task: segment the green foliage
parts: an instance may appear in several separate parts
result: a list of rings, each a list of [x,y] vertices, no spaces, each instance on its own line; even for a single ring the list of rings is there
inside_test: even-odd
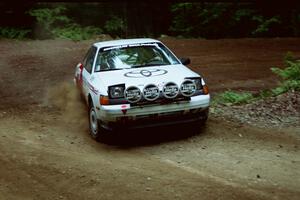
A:
[[[255,12],[253,9],[238,9],[238,11],[237,9],[233,15],[233,20],[237,22],[239,22],[244,18],[248,18],[252,16]]]
[[[225,14],[228,9],[227,5],[223,3],[206,4],[192,3],[179,3],[171,5],[171,11],[174,16],[172,23],[169,30],[179,35],[187,37],[200,37],[208,35],[209,32],[215,34],[221,28],[216,25],[222,25],[221,21]],[[214,24],[214,26],[211,25]]]
[[[251,93],[247,92],[235,92],[230,90],[228,91],[227,91],[218,95],[214,98],[214,100],[213,104],[221,104],[228,105],[237,104],[248,103],[255,98],[253,96]]]
[[[272,72],[279,76],[280,77],[285,80],[300,80],[300,63],[299,61],[295,62],[290,61],[286,61],[287,67],[283,69],[277,68],[271,68]]]
[[[183,35],[187,36],[191,34],[193,30],[193,26],[191,26],[186,23],[189,19],[187,14],[185,13],[191,10],[190,6],[193,4],[189,3],[179,3],[177,4],[172,5],[171,10],[172,13],[173,11],[174,16],[170,30],[176,33],[176,34]],[[191,17],[193,16],[192,14]]]
[[[18,40],[26,38],[31,31],[27,29],[23,29],[8,27],[0,27],[0,37],[8,38],[13,39],[20,39]]]
[[[300,60],[297,60],[289,51],[285,57],[285,68],[283,69],[275,68],[271,68],[272,72],[273,72],[280,77],[285,80],[300,80]]]
[[[64,14],[66,12],[66,8],[63,6],[59,6],[54,8],[43,8],[31,10],[29,12],[30,15],[36,17],[39,26],[42,27],[42,31],[41,35],[47,38],[59,38],[75,40],[76,41],[89,39],[98,34],[102,33],[102,29],[92,26],[82,27]]]
[[[67,17],[67,16],[63,14],[66,10],[66,8],[62,6],[57,6],[59,7],[51,8],[46,8],[34,9],[29,11],[29,15],[35,17],[37,21],[38,25],[42,27],[45,35],[52,36],[52,29],[60,25],[64,25],[70,23],[71,21],[71,19]]]
[[[201,24],[204,25],[212,23],[216,20],[220,19],[222,16],[227,10],[228,6],[225,5],[227,4],[217,3],[215,4],[209,4],[203,8],[201,12],[200,12],[198,16],[199,16],[201,20]]]
[[[119,37],[125,34],[126,29],[126,25],[125,21],[121,18],[117,16],[113,16],[105,23],[104,27],[107,32],[114,36],[119,36]]]
[[[288,91],[284,88],[285,87],[279,86],[271,90],[272,96],[277,96],[286,92]]]
[[[281,16],[266,16],[257,9],[249,7],[249,8],[230,3],[198,3],[176,3],[171,6],[171,12],[173,16],[172,22],[169,30],[173,32],[173,34],[180,35],[186,37],[203,37],[207,38],[230,37],[235,37],[268,36],[278,34],[273,30],[280,29],[278,25],[282,23]]]
[[[268,98],[269,97],[274,96],[274,94],[271,90],[265,89],[267,90],[263,90],[259,93],[257,98],[260,99]]]
[[[271,26],[275,24],[279,24],[281,23],[280,18],[279,16],[274,16],[268,19],[260,15],[256,15],[252,17],[252,20],[258,22],[258,25],[256,29],[252,31],[253,36],[254,35],[258,35],[263,33],[267,33],[270,29]]]
[[[291,90],[300,90],[300,60],[295,59],[295,58],[289,51],[285,57],[285,67],[284,69],[276,68],[271,68],[272,72],[279,76],[282,80],[281,84],[276,88],[272,90],[275,95],[277,95],[285,92]]]
[[[65,39],[70,39],[75,41],[86,40],[91,38],[94,36],[102,33],[102,30],[99,28],[91,26],[84,27],[78,26],[80,25],[73,23],[75,24],[71,24],[66,27],[62,28],[56,28],[52,30],[52,33],[56,36],[54,37]]]
[[[254,97],[251,93],[247,92],[239,93],[231,91],[230,90],[223,93],[219,94],[215,97],[213,101],[213,105],[218,104],[222,104],[227,105],[247,103],[257,99],[261,99],[273,96],[277,96],[286,92],[293,90],[300,91],[300,60],[296,59],[291,52],[288,52],[284,59],[285,65],[285,69],[275,68],[271,68],[271,71],[280,77],[282,81],[279,86],[273,89],[269,90],[265,90],[261,91],[257,97]]]

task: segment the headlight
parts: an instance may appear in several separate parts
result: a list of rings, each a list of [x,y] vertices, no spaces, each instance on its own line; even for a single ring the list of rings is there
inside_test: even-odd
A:
[[[194,80],[193,78],[195,85],[196,83],[196,88],[197,90],[201,90],[203,86],[202,85],[201,78],[195,78]]]
[[[202,90],[203,84],[202,85],[203,79],[200,77],[190,77],[188,78],[184,78],[187,80],[193,80],[196,86],[196,90]]]
[[[198,77],[190,77],[188,78],[184,78],[187,80],[191,80],[195,83],[196,87],[196,90],[199,92],[201,92],[196,94],[209,94],[208,88],[203,79],[204,78]]]
[[[119,85],[109,86],[108,91],[109,89],[109,97],[112,99],[123,98],[124,96],[125,84],[121,84]]]

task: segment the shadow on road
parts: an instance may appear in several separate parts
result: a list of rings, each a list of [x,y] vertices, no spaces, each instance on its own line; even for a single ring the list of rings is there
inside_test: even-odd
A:
[[[140,146],[148,146],[175,141],[182,140],[192,137],[196,135],[205,133],[206,125],[201,125],[203,126],[188,124],[190,125],[184,124],[186,125],[178,125],[166,126],[162,127],[148,128],[133,130],[127,130],[115,132],[109,135],[103,142],[109,145],[113,145],[122,148],[128,148]]]

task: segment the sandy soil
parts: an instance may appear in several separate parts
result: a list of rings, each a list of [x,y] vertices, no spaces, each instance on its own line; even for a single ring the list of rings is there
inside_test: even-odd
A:
[[[300,195],[300,127],[276,128],[260,128],[254,125],[231,122],[214,117],[210,117],[206,125],[200,129],[186,126],[178,127],[164,127],[140,131],[119,133],[107,144],[97,143],[88,136],[86,111],[72,83],[74,68],[78,61],[82,58],[92,41],[78,42],[56,40],[36,41],[22,41],[0,40],[0,195],[0,199],[154,199],[298,199]],[[273,87],[278,81],[268,68],[275,66],[282,66],[282,59],[287,51],[292,51],[299,55],[300,39],[296,38],[280,39],[192,40],[163,39],[165,43],[181,57],[190,57],[192,61],[191,68],[205,76],[213,95],[228,88],[254,91],[259,89]]]

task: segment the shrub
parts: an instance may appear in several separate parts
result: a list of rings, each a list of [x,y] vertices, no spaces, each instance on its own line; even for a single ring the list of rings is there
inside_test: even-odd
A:
[[[76,23],[71,19],[63,13],[67,10],[64,6],[59,6],[54,8],[43,8],[31,10],[29,12],[30,15],[36,17],[38,24],[43,30],[40,36],[44,38],[59,38],[75,40],[76,41],[89,39],[93,37],[94,35],[101,34],[102,30],[99,28],[91,26],[83,27]]]
[[[92,38],[94,36],[102,33],[102,30],[99,28],[91,26],[83,27],[82,27],[77,24],[71,24],[64,28],[55,28],[52,32],[57,38],[70,39],[76,41],[84,40]]]
[[[219,34],[224,24],[223,18],[225,17],[225,13],[229,10],[227,4],[221,3],[208,4],[192,3],[176,3],[171,6],[171,12],[174,17],[171,25],[169,29],[171,31],[178,35],[181,35],[185,37],[213,37]]]
[[[176,3],[171,6],[171,12],[173,16],[172,22],[169,30],[174,34],[186,37],[199,37],[212,38],[235,37],[271,36],[279,35],[283,29],[278,25],[285,25],[284,17],[278,15],[274,16],[271,14],[264,13],[263,11],[251,6],[231,3],[204,3],[194,2],[192,3]],[[295,20],[294,24],[298,24],[297,18]],[[294,31],[298,30],[296,27]]]
[[[172,21],[172,23],[169,29],[176,34],[186,36],[184,37],[191,36],[194,31],[195,31],[195,27],[194,25],[197,20],[198,16],[197,13],[200,8],[198,7],[200,6],[195,5],[193,10],[193,4],[191,3],[178,3],[171,6],[171,12],[173,13],[174,17]]]
[[[125,21],[121,18],[116,16],[112,16],[108,21],[107,20],[104,26],[105,30],[110,34],[114,36],[118,36],[120,37],[125,34],[126,30],[126,25]]]
[[[252,17],[252,20],[257,22],[258,24],[257,28],[256,29],[252,31],[252,35],[261,35],[265,34],[269,32],[272,25],[279,24],[281,23],[280,18],[279,16],[274,16],[268,19],[260,15],[256,15]]]
[[[284,69],[276,68],[271,68],[271,71],[280,77],[282,80],[278,87],[270,90],[264,90],[259,92],[258,96],[254,97],[251,93],[247,92],[238,93],[229,90],[223,93],[217,95],[214,99],[212,103],[213,105],[217,104],[221,104],[228,105],[237,104],[248,103],[254,100],[266,98],[273,96],[277,96],[286,92],[293,90],[300,91],[300,60],[295,58],[292,53],[288,52],[284,59],[285,67]]]
[[[282,81],[278,87],[272,90],[274,94],[274,95],[278,95],[282,93],[286,92],[290,90],[300,90],[300,60],[297,60],[289,51],[285,57],[284,63],[285,61],[285,67],[284,69],[276,68],[271,68],[272,72],[279,76],[282,80]]]
[[[248,18],[252,16],[255,12],[253,9],[237,9],[233,15],[233,20],[237,22],[243,21],[241,20],[244,18]]]
[[[29,15],[35,17],[39,26],[41,27],[41,33],[39,33],[38,37],[42,37],[49,38],[53,37],[53,35],[52,30],[56,27],[62,26],[70,23],[71,19],[67,17],[67,16],[63,14],[66,10],[67,9],[63,6],[58,6],[54,8],[45,8],[33,9],[29,11]]]
[[[230,90],[216,96],[214,100],[213,104],[223,104],[228,105],[237,104],[248,103],[255,98],[253,96],[251,93],[247,92],[235,92]]]
[[[9,27],[0,27],[0,37],[8,38],[13,39],[22,39],[26,38],[31,31],[32,30],[25,29],[21,29]]]

